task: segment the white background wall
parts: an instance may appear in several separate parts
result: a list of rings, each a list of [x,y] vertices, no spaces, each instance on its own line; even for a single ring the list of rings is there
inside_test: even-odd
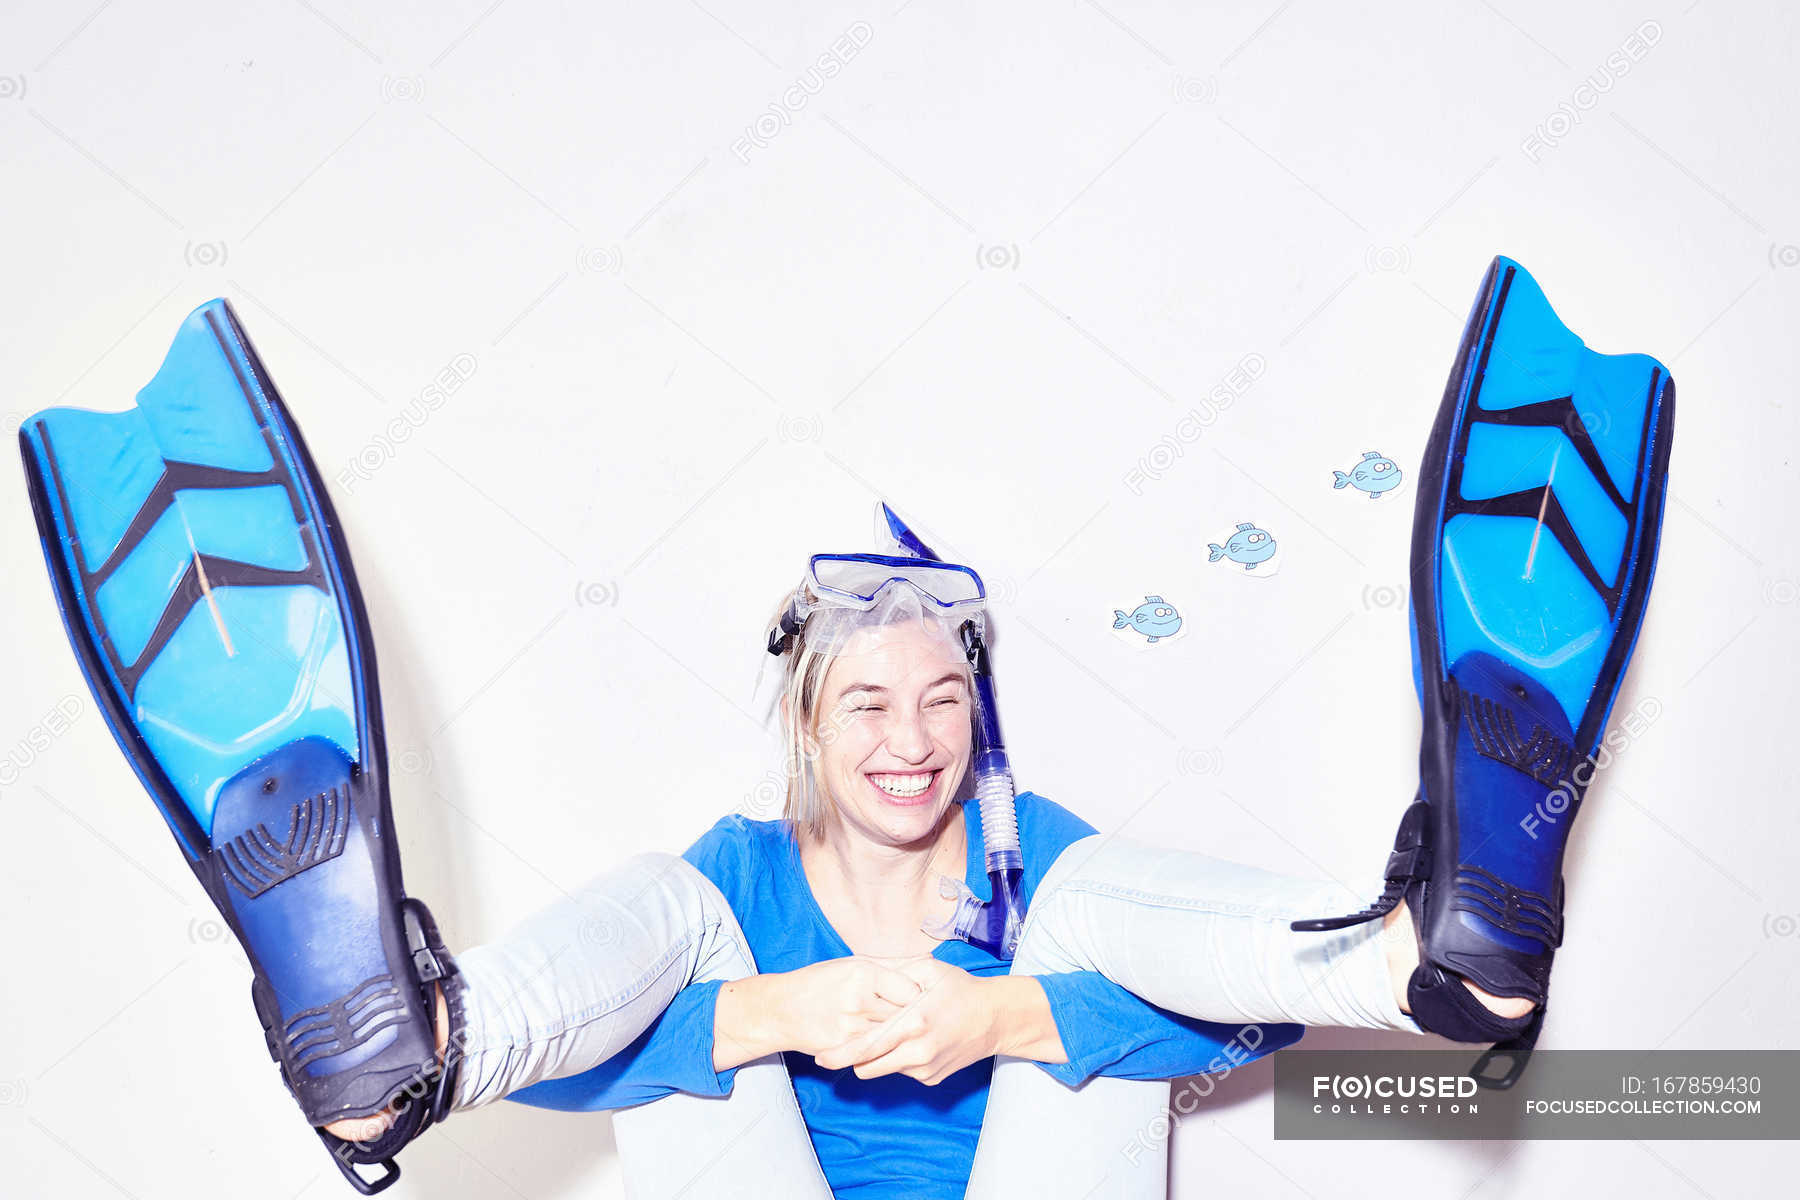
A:
[[[774,753],[752,699],[761,624],[810,551],[867,548],[872,500],[887,496],[941,546],[984,570],[1000,598],[1002,692],[1020,781],[1110,828],[1294,871],[1354,878],[1378,868],[1415,779],[1417,728],[1401,603],[1411,500],[1332,491],[1330,474],[1378,448],[1414,471],[1469,300],[1495,251],[1519,257],[1593,346],[1658,354],[1680,380],[1680,420],[1659,583],[1621,709],[1653,698],[1663,715],[1597,788],[1571,850],[1569,926],[1547,1046],[1787,1047],[1800,970],[1795,867],[1795,323],[1800,318],[1793,7],[1771,2],[1325,4],[862,4],[238,3],[9,5],[0,21],[0,410],[123,406],[154,371],[182,315],[215,294],[232,297],[328,473],[349,531],[377,630],[409,883],[441,913],[453,946],[483,940],[628,852],[681,848],[726,809],[766,804]],[[93,709],[59,629],[19,479],[0,487],[6,641],[0,904],[0,1191],[13,1195],[172,1197],[346,1195],[267,1063],[246,995],[249,976]],[[1796,1165],[1792,1144],[1290,1144],[1271,1141],[1268,1065],[1241,1072],[1175,1133],[1176,1196],[1733,1195]],[[566,1198],[620,1194],[608,1119],[501,1106],[456,1121],[408,1153],[398,1196]],[[1128,477],[1250,355],[1265,369],[1156,479]],[[1243,519],[1275,532],[1284,564],[1266,581],[1206,561],[1205,543]],[[1151,592],[1186,614],[1182,640],[1138,650],[1108,625]],[[784,90],[848,31],[867,45],[817,93],[776,120]],[[469,383],[433,411],[416,399],[447,363],[475,363]],[[40,753],[31,732],[74,696],[81,714]],[[376,440],[397,416],[430,413],[399,445]],[[1656,44],[1623,72],[1607,63],[1635,35]],[[1313,1046],[1381,1044],[1369,1035],[1319,1033]]]

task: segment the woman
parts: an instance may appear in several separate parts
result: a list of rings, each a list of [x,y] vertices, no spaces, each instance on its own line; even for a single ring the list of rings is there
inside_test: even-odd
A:
[[[782,1195],[947,1197],[1007,1192],[1051,1162],[1058,1194],[1158,1196],[1165,1186],[1161,1155],[1125,1160],[1119,1147],[1167,1101],[1167,1083],[1068,1092],[1058,1130],[1043,1125],[1056,1093],[1096,1079],[1162,1081],[1238,1063],[1296,1041],[1304,1024],[1418,1030],[1406,1012],[1406,981],[1419,962],[1412,937],[1386,938],[1375,924],[1326,938],[1288,930],[1288,922],[1342,902],[1339,888],[1095,837],[1090,825],[1030,792],[1017,798],[1030,920],[1013,964],[973,945],[932,935],[951,912],[944,875],[985,886],[978,807],[961,802],[977,742],[976,690],[959,630],[982,606],[945,607],[905,578],[904,559],[870,560],[895,564],[866,607],[836,605],[818,596],[816,570],[796,593],[805,614],[785,648],[781,716],[791,747],[787,809],[780,822],[725,817],[681,858],[636,858],[497,942],[461,954],[460,1076],[453,1107],[473,1108],[504,1096],[552,1108],[619,1109],[619,1145],[635,1195],[745,1195],[752,1176]],[[1058,1081],[1046,1087],[1022,1080],[1004,1106],[987,1096],[996,1055]],[[351,1139],[372,1137],[382,1126],[343,1121],[330,1130]],[[1484,997],[1494,1012],[1517,1017],[1530,1005]],[[1138,994],[1085,967],[1103,963]],[[699,1154],[695,1141],[711,1135],[718,1149]],[[1193,948],[1186,963],[1166,948]]]
[[[679,860],[639,860],[501,942],[464,955],[466,1057],[454,1101],[467,1108],[506,1094],[560,1108],[641,1105],[617,1120],[628,1172],[649,1195],[748,1194],[954,1197],[968,1195],[1161,1196],[1161,1155],[1134,1154],[1168,1089],[1145,1081],[1220,1069],[1294,1041],[1302,1024],[1427,1031],[1509,1052],[1514,1080],[1536,1038],[1562,924],[1561,857],[1643,617],[1653,574],[1672,433],[1674,385],[1653,358],[1593,354],[1562,324],[1524,268],[1498,257],[1478,294],[1424,458],[1412,544],[1413,661],[1424,714],[1420,795],[1403,817],[1379,900],[1351,917],[1317,918],[1338,900],[1336,887],[1105,838],[1045,798],[1021,795],[1017,813],[1029,916],[1011,966],[975,944],[931,941],[950,916],[942,876],[964,862],[967,888],[986,889],[978,810],[956,802],[977,747],[974,678],[982,595],[957,595],[895,557],[874,589],[837,589],[813,569],[770,633],[786,664],[782,716],[791,744],[787,814],[781,823],[726,818]],[[739,1121],[695,1120],[691,1099],[731,1089]],[[609,936],[581,939],[588,904]]]

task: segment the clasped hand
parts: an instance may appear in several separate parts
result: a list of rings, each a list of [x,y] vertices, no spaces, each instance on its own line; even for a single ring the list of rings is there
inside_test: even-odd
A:
[[[967,1066],[1011,1049],[1009,1023],[1018,984],[1037,989],[1037,983],[1027,977],[983,979],[933,957],[883,959],[857,956],[816,964],[793,974],[818,973],[813,979],[797,979],[799,1048],[827,1069],[851,1068],[862,1079],[900,1073],[932,1086]]]

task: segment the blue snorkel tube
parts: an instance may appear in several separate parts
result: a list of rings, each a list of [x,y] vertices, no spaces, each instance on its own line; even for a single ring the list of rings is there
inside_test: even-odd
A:
[[[982,900],[960,879],[941,876],[942,895],[960,901],[951,919],[929,931],[943,937],[956,937],[1008,961],[1015,955],[1026,907],[1021,899],[1022,853],[1018,830],[1015,787],[1001,729],[990,654],[977,621],[966,620],[959,631],[973,674],[979,718],[978,741],[973,764],[974,784],[985,851],[985,866],[991,885],[991,900]],[[943,562],[885,503],[878,504],[877,533],[905,555],[931,561]]]

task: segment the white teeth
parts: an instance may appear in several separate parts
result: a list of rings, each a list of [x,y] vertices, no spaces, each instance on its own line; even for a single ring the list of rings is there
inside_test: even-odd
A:
[[[929,789],[935,779],[936,772],[921,774],[873,774],[868,777],[876,786],[885,792],[899,798],[909,798],[921,795]]]

